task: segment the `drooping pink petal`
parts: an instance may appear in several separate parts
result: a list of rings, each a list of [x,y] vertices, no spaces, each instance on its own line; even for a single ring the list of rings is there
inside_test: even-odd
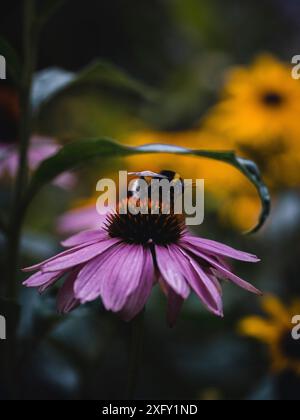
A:
[[[57,308],[59,313],[64,314],[71,312],[74,309],[80,304],[80,301],[75,297],[74,288],[74,284],[78,273],[77,269],[76,271],[70,274],[59,291],[57,299]]]
[[[174,327],[180,314],[184,301],[184,299],[176,293],[170,288],[169,287],[167,298],[168,298],[167,315],[167,321],[170,327]]]
[[[134,245],[124,244],[121,250],[110,258],[105,265],[106,269],[103,274],[103,278],[101,290],[101,295],[103,303],[106,309],[116,312],[120,312],[124,307],[129,296],[135,292],[140,283],[143,271],[145,259],[144,247],[141,245]]]
[[[81,244],[83,245],[78,245],[78,246],[71,249],[69,249],[42,262],[26,268],[22,269],[23,272],[28,273],[26,272],[31,272],[39,270],[43,269],[42,268],[45,264],[55,260],[57,258],[63,256],[69,255],[73,253],[78,250],[82,249],[86,244]]]
[[[179,295],[185,300],[189,296],[190,290],[184,275],[182,266],[180,264],[177,260],[173,252],[171,247],[167,247],[155,245],[155,249],[156,259],[157,263],[160,273],[167,284]]]
[[[55,284],[54,283],[53,281],[48,281],[50,282],[46,283],[38,288],[38,290],[39,294],[43,294],[46,291],[51,287]],[[63,274],[56,280],[58,281],[63,275]]]
[[[211,280],[215,285],[215,286],[219,293],[221,297],[223,296],[223,292],[221,284],[215,273],[213,269],[209,270],[207,270],[208,275]]]
[[[187,244],[191,247],[192,246],[201,251],[207,253],[211,255],[225,257],[233,259],[247,262],[251,262],[255,263],[260,261],[257,256],[237,250],[228,246],[211,240],[199,238],[191,235],[185,235],[182,239],[182,244]]]
[[[219,275],[219,276],[223,276],[227,279],[231,280],[233,283],[246,290],[255,294],[259,295],[263,294],[260,291],[249,283],[240,278],[223,266],[215,259],[198,250],[193,247],[186,245],[185,244],[185,249],[189,251],[196,256],[209,263],[215,270]]]
[[[116,254],[122,249],[123,245],[122,243],[115,245],[102,254],[94,258],[90,261],[84,265],[84,266],[80,271],[75,282],[74,290],[77,298],[83,303],[89,302],[94,300],[100,297],[102,284],[105,273],[109,270],[109,265],[108,261]]]
[[[223,316],[223,309],[222,296],[220,292],[220,288],[216,286],[215,280],[212,275],[209,274],[208,270],[203,267],[199,264],[179,247],[175,247],[174,250],[177,256],[178,260],[182,265],[186,273],[186,277],[189,284],[205,306],[207,308],[213,313],[218,316]]]
[[[150,250],[146,248],[144,250],[144,263],[139,283],[135,291],[128,297],[124,306],[120,314],[121,318],[126,321],[130,321],[136,317],[142,310],[146,304],[148,300],[151,293],[154,282],[155,274],[153,258]]]
[[[65,255],[60,255],[51,261],[46,263],[42,267],[42,271],[47,272],[51,272],[61,270],[67,270],[87,262],[91,260],[96,256],[101,254],[111,247],[120,241],[116,239],[109,239],[82,247],[69,254]]]
[[[35,274],[30,277],[25,281],[23,283],[24,286],[29,287],[41,287],[45,286],[48,287],[55,283],[59,278],[63,276],[64,273],[60,271],[57,272],[45,273],[39,271]]]
[[[99,229],[95,230],[90,230],[79,233],[73,236],[62,242],[62,246],[66,247],[67,248],[71,248],[79,246],[84,244],[89,243],[91,244],[102,240],[106,238],[107,238],[107,233],[102,230]]]

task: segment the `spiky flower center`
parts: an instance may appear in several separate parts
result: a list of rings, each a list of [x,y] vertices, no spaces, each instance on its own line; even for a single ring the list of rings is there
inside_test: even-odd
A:
[[[172,214],[151,214],[151,208],[149,208],[149,214],[140,214],[134,215],[129,212],[121,215],[119,211],[111,214],[107,217],[106,228],[111,238],[119,238],[128,243],[135,244],[148,244],[167,245],[177,243],[185,231],[185,221],[184,216]]]

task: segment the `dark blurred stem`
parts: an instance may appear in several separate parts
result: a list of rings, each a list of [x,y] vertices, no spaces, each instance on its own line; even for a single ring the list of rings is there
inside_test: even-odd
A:
[[[20,242],[23,222],[24,222],[24,213],[22,206],[23,193],[26,188],[28,180],[28,151],[30,144],[32,117],[30,99],[33,74],[35,67],[37,44],[37,33],[35,27],[35,0],[24,0],[24,32],[23,36],[24,46],[24,65],[22,73],[21,88],[20,94],[21,110],[20,135],[19,164],[12,204],[11,217],[9,229],[8,248],[7,275],[7,289],[6,293],[8,298],[12,299],[16,299],[17,287],[16,281],[19,257]]]
[[[5,234],[9,233],[8,232],[8,229],[4,219],[4,216],[1,211],[0,216],[0,231]]]
[[[145,313],[145,308],[131,323],[131,338],[129,360],[128,385],[127,400],[133,400],[135,396],[141,363],[143,346],[144,327]]]

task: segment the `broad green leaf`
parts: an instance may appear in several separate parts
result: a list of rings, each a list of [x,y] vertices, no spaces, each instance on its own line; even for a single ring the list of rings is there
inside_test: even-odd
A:
[[[57,68],[51,68],[43,70],[35,75],[33,83],[33,90],[32,94],[35,107],[40,106],[49,101],[65,94],[70,95],[75,88],[89,86],[113,89],[115,94],[118,90],[149,101],[154,100],[157,94],[151,89],[132,77],[123,70],[108,62],[104,61],[96,61],[77,74],[73,73]],[[45,91],[41,100],[41,90]]]
[[[33,99],[37,113],[37,122],[38,130],[44,134],[62,139],[87,137],[104,135],[110,137],[114,137],[131,130],[143,129],[143,124],[139,116],[145,106],[156,102],[157,93],[147,86],[133,78],[123,70],[112,64],[102,61],[96,61],[79,73],[67,73],[58,69],[51,69],[37,75],[34,82]],[[35,94],[42,91],[42,95]],[[45,82],[43,87],[41,82]]]
[[[18,85],[20,83],[21,71],[21,62],[17,53],[13,47],[4,38],[0,37],[0,55],[1,55],[5,58],[6,62],[7,69],[14,82]]]
[[[31,95],[31,101],[32,107],[34,111],[38,111],[41,105],[53,97],[55,94],[64,89],[68,86],[74,81],[76,77],[75,73],[74,73],[57,68],[48,68],[38,72],[34,74]]]
[[[98,84],[116,89],[124,90],[129,93],[134,94],[143,99],[152,100],[155,98],[156,94],[153,90],[137,80],[133,78],[125,71],[119,68],[113,64],[105,61],[96,61],[79,74],[72,84],[73,86],[84,83],[89,84]]]
[[[258,224],[252,231],[257,231],[263,225],[270,212],[270,197],[268,189],[263,182],[260,172],[254,162],[240,158],[232,151],[220,151],[194,150],[176,146],[161,144],[152,144],[136,147],[132,147],[124,145],[112,140],[103,138],[104,139],[93,139],[77,141],[71,144],[65,146],[54,156],[44,161],[34,174],[26,196],[25,206],[29,204],[31,200],[42,187],[50,182],[63,172],[71,170],[88,163],[92,160],[98,158],[106,159],[133,155],[152,154],[172,154],[188,156],[195,156],[212,159],[217,161],[224,162],[234,167],[247,177],[257,190],[262,203],[262,210]]]

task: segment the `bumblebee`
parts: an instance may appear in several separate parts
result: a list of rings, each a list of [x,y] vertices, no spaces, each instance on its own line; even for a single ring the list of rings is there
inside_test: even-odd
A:
[[[181,194],[183,194],[184,186],[183,180],[180,175],[174,171],[168,170],[162,170],[159,174],[150,171],[146,171],[134,173],[130,173],[129,175],[139,176],[134,182],[133,186],[128,194],[128,198],[139,196],[141,185],[140,180],[146,181],[148,185],[148,199],[150,203],[153,195],[153,180],[161,180],[165,179],[171,183],[173,181],[173,187],[170,191],[170,203],[163,203],[162,191],[160,190],[156,192],[156,196],[159,197],[158,204],[161,209],[165,204],[172,210],[174,207],[175,193],[175,189],[178,183],[180,183],[180,188]]]
[[[133,186],[133,187],[129,193],[129,197],[133,196],[138,192],[140,187],[139,180],[143,180],[147,182],[149,186],[149,193],[151,193],[151,181],[153,180],[157,180],[166,179],[170,182],[174,181],[174,185],[178,182],[180,182],[183,188],[183,180],[180,175],[174,171],[168,170],[162,170],[159,174],[149,171],[137,172],[133,173],[129,173],[130,176],[138,176]]]
[[[166,177],[169,181],[170,182],[174,181],[176,182],[180,182],[183,186],[183,180],[179,174],[173,171],[167,170],[162,170],[160,173],[160,175]]]

